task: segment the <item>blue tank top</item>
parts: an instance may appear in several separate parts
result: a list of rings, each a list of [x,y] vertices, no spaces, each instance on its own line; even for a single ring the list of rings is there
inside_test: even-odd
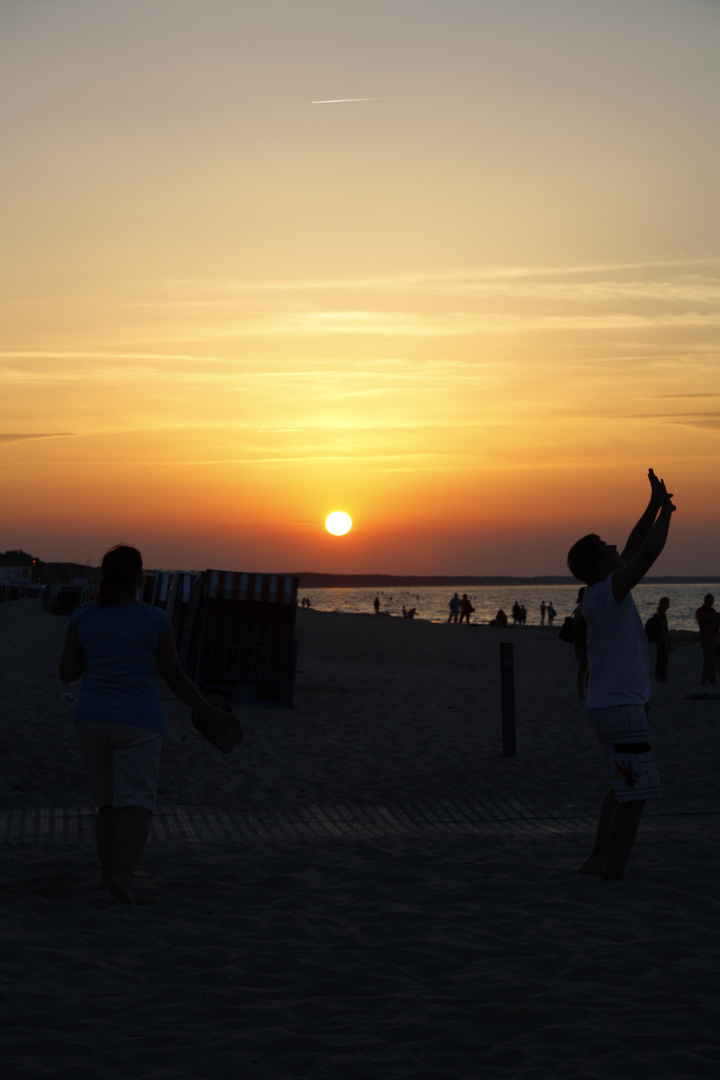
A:
[[[81,688],[74,714],[74,721],[94,721],[135,725],[161,734],[165,734],[165,713],[159,697],[157,666],[157,656],[160,638],[173,627],[169,616],[162,610],[140,602],[117,606],[111,604],[101,607],[94,601],[83,605],[71,615],[70,622],[77,632],[84,659],[84,670]]]

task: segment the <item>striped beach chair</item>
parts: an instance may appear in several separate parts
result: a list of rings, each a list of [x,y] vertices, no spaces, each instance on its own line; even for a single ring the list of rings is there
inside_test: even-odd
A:
[[[202,588],[202,575],[198,572],[178,571],[171,575],[167,592],[166,611],[172,622],[176,644],[181,663],[186,660],[189,650],[192,630],[199,605]]]
[[[83,588],[66,584],[59,584],[50,587],[50,593],[48,605],[48,609],[51,613],[59,615],[69,615],[79,607],[82,600]]]
[[[145,579],[142,594],[142,601],[152,606],[156,585],[157,571],[149,571],[145,573]]]
[[[78,607],[95,599],[97,589],[97,585],[87,585],[82,588],[78,603]]]
[[[154,585],[150,602],[153,606],[157,606],[166,611],[171,581],[175,572],[163,571],[157,571],[154,576]]]
[[[236,702],[251,702],[268,706],[291,708],[293,704],[297,650],[295,637],[298,579],[292,576],[207,570],[194,588],[194,597],[188,613],[185,635],[180,644],[181,659],[185,669],[205,695],[215,691]]]
[[[190,605],[195,584],[201,576],[199,572],[177,571],[171,575],[167,593],[166,611],[171,618],[184,607]]]

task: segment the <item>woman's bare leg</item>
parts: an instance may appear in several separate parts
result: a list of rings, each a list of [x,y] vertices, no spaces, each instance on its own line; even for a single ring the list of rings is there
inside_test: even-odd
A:
[[[114,874],[108,884],[111,891],[123,902],[129,904],[135,903],[131,888],[132,881],[147,840],[152,812],[145,807],[131,806],[122,808],[118,811],[117,842],[117,856]]]
[[[95,833],[96,843],[101,869],[101,882],[103,887],[107,887],[115,872],[117,853],[117,836],[118,812],[110,804],[98,807],[95,825]]]

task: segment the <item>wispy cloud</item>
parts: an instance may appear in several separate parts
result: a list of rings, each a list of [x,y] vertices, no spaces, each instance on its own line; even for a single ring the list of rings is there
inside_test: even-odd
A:
[[[325,338],[333,336],[391,338],[435,338],[469,336],[511,336],[560,333],[631,332],[668,330],[713,329],[720,327],[720,305],[708,305],[708,310],[625,310],[609,304],[602,310],[588,311],[572,310],[566,302],[562,311],[548,312],[518,311],[474,311],[467,309],[433,313],[411,311],[335,310],[322,309],[299,312],[278,311],[268,316],[239,319],[233,314],[208,322],[165,325],[148,331],[157,347],[167,342],[169,352],[119,349],[108,353],[51,350],[5,351],[0,357],[19,360],[40,359],[86,359],[167,363],[172,361],[202,364],[227,363],[227,357],[208,355],[206,347],[211,343],[243,339],[293,338],[300,339]],[[191,339],[198,347],[196,354],[171,351],[178,338]]]
[[[323,311],[281,316],[276,319],[236,325],[231,329],[233,334],[255,336],[278,335],[363,335],[419,337],[488,334],[506,335],[543,332],[636,329],[652,327],[677,328],[720,326],[720,310],[708,313],[692,312],[672,314],[608,312],[595,314],[521,315],[474,314],[467,312],[458,312],[447,315],[425,316],[402,312],[390,313],[363,311],[347,312]]]
[[[169,347],[173,340],[207,342],[229,338],[352,335],[418,338],[495,334],[501,336],[562,331],[581,332],[668,328],[715,327],[720,325],[720,259],[702,262],[670,262],[552,267],[518,267],[346,278],[261,281],[222,279],[186,279],[134,282],[112,306],[147,314],[154,327],[163,322]],[[162,340],[151,330],[156,345]]]
[[[76,433],[70,432],[54,432],[50,433],[0,433],[0,444],[7,444],[31,440],[50,439],[57,438],[74,437]]]
[[[703,399],[707,398],[712,399],[720,398],[720,393],[704,393],[682,393],[657,395],[648,399],[649,400]]]
[[[11,359],[80,359],[95,360],[100,359],[113,360],[182,361],[205,362],[227,362],[227,358],[200,356],[196,354],[148,352],[140,350],[103,352],[94,350],[5,350],[0,352],[0,358]]]
[[[720,435],[720,412],[710,412],[706,413],[676,414],[670,413],[666,414],[640,413],[630,415],[626,419],[646,419],[654,421],[661,421],[665,424],[672,424],[693,427],[713,431]]]
[[[717,281],[720,274],[720,257],[697,260],[663,260],[627,263],[596,263],[561,266],[523,266],[466,268],[432,273],[423,271],[407,273],[402,272],[380,275],[342,276],[296,279],[270,279],[254,280],[223,278],[186,278],[140,279],[133,283],[137,288],[195,292],[259,292],[372,289],[378,290],[427,288],[443,290],[485,284],[552,279],[562,280],[602,275],[604,279],[621,280],[622,276],[639,271],[647,271],[639,276],[646,280],[661,271],[670,271],[672,278],[690,275]]]
[[[311,104],[333,104],[359,102],[386,100],[386,98],[380,97],[357,97],[353,98],[331,99],[324,99],[311,101]]]
[[[21,362],[5,371],[4,382],[34,382],[42,380],[101,382],[108,378],[117,379],[120,375],[125,383],[136,376],[146,386],[155,379],[180,383],[185,380],[239,380],[251,382],[275,382],[288,378],[299,378],[318,384],[341,375],[347,383],[366,378],[382,381],[392,379],[423,379],[446,372],[449,365],[456,371],[476,375],[482,371],[490,372],[498,366],[493,362],[425,358],[414,361],[401,356],[385,355],[355,359],[346,357],[325,359],[303,357],[295,361],[285,358],[243,358],[241,362],[231,357],[204,354],[150,353],[139,351],[121,351],[103,354],[84,352],[29,351],[0,354]],[[97,362],[102,355],[103,364]]]

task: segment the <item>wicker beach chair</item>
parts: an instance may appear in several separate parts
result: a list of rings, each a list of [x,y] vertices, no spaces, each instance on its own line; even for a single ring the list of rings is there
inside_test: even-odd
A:
[[[167,611],[167,604],[171,581],[175,572],[163,571],[157,571],[154,576],[154,583],[151,598],[149,601],[152,605]],[[144,598],[148,595],[144,592]]]
[[[297,650],[295,637],[298,579],[290,576],[207,570],[194,586],[179,651],[184,668],[204,694],[218,693],[232,701],[291,708],[293,703]]]
[[[142,593],[142,601],[152,606],[156,585],[157,571],[149,571],[145,573],[145,580]]]
[[[172,622],[176,644],[181,662],[186,659],[190,643],[191,632],[199,604],[202,582],[202,574],[198,572],[177,571],[171,576],[167,592],[166,611]]]

